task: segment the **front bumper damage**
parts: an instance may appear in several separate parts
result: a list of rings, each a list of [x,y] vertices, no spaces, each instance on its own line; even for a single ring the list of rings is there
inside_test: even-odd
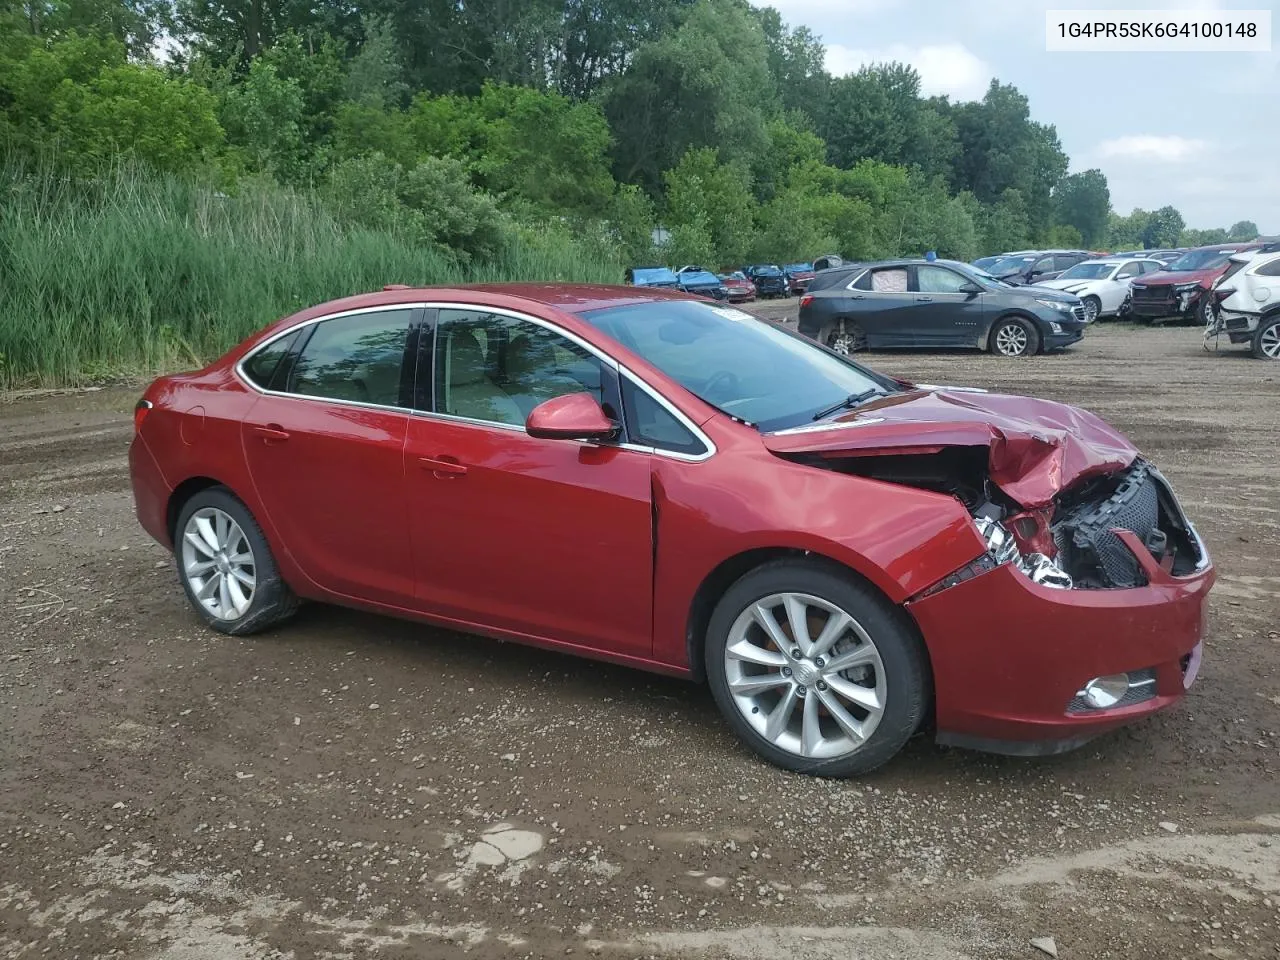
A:
[[[1196,316],[1201,304],[1201,299],[1209,293],[1198,283],[1168,284],[1148,286],[1133,286],[1130,301],[1130,312],[1135,318],[1152,320],[1166,318],[1190,319]]]
[[[1139,459],[1127,469],[1064,493],[1050,509],[1017,514],[1005,519],[1018,544],[1004,549],[1002,540],[965,575],[953,575],[907,603],[925,639],[936,676],[936,738],[943,743],[1017,755],[1052,754],[1076,748],[1100,734],[1170,706],[1180,700],[1197,675],[1205,632],[1207,597],[1215,577],[1207,550],[1160,473]],[[1102,678],[1119,685],[1112,696],[1087,695],[1090,683]]]

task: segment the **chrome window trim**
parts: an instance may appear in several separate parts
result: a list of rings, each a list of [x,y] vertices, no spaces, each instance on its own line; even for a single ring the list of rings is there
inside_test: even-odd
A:
[[[670,413],[704,445],[705,452],[696,455],[638,444],[613,444],[614,447],[690,462],[703,462],[718,451],[710,437],[672,403],[642,378],[584,338],[552,322],[508,308],[461,302],[416,301],[359,308],[318,316],[288,327],[257,344],[234,365],[233,372],[241,383],[257,394],[391,412],[424,418],[497,429],[524,434],[524,425],[510,424],[406,407],[307,395],[263,388],[254,383],[244,372],[243,365],[274,342],[317,323],[368,313],[426,309],[495,314],[531,323],[564,337],[584,349],[621,376],[625,375]],[[431,325],[433,335],[438,324]],[[434,367],[429,374],[434,379]]]
[[[844,288],[851,291],[855,289],[855,284],[873,268],[868,267],[865,268],[854,277],[850,281]],[[858,291],[865,293],[874,291]]]
[[[812,433],[862,427],[884,422],[884,418],[869,418],[852,421],[844,421],[822,422],[815,424],[798,426],[769,432],[762,435],[768,437],[773,437]]]

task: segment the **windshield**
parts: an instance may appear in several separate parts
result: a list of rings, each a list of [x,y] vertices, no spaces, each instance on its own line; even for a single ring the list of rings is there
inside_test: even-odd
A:
[[[667,283],[674,284],[677,280],[676,276],[669,268],[662,267],[658,268],[637,268],[633,270],[634,283],[638,285]]]
[[[799,335],[786,332],[743,311],[702,302],[677,300],[605,308],[580,314],[587,321],[640,356],[701,399],[738,418],[751,422],[765,432],[809,423],[815,414],[851,396],[875,389],[882,393],[897,392],[888,380],[824,350]]]
[[[687,270],[680,274],[680,281],[687,285],[707,285],[718,284],[719,282],[716,276],[707,271]]]
[[[1087,279],[1107,279],[1116,269],[1116,264],[1082,262],[1072,267],[1060,275],[1059,279],[1064,280]]]
[[[765,266],[759,266],[754,269],[754,273],[758,276],[777,276],[781,275],[781,270],[776,266],[767,265]]]
[[[971,266],[966,273],[976,279],[985,286],[992,288],[1011,289],[1020,289],[981,270]]]
[[[981,258],[972,262],[972,266],[980,270],[989,270],[995,264],[1004,258],[997,256],[990,256]]]
[[[1183,255],[1169,265],[1168,270],[1173,271],[1190,271],[1206,269],[1214,269],[1225,265],[1236,250],[1193,250]]]
[[[1035,257],[1006,257],[998,260],[989,267],[989,272],[997,276],[1011,273],[1020,272],[1028,265],[1035,261]]]
[[[808,263],[794,263],[789,265],[785,268],[787,272],[795,273],[802,272],[813,272],[813,265]]]

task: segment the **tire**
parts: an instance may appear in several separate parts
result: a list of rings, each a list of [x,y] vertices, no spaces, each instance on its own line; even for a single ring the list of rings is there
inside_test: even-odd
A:
[[[826,346],[836,352],[846,356],[867,349],[866,335],[857,324],[845,320],[842,332],[838,325],[834,325],[826,330],[821,338],[821,342]]]
[[[993,326],[989,340],[989,348],[991,352],[1005,357],[1016,358],[1031,356],[1039,352],[1040,346],[1040,338],[1038,333],[1030,322],[1020,317],[1008,317],[998,320]]]
[[[894,757],[921,725],[931,700],[932,686],[923,644],[901,612],[870,586],[828,563],[787,559],[766,564],[742,576],[723,596],[710,618],[705,647],[705,662],[710,688],[722,715],[740,739],[763,759],[786,770],[828,777],[852,777],[869,773]],[[825,643],[822,633],[831,616],[842,612],[851,620],[825,653],[810,645],[808,657],[783,649],[794,641],[786,612],[788,603],[804,604],[804,622],[809,642]],[[770,633],[755,614],[759,608],[772,620],[782,646],[770,640]],[[832,669],[841,659],[848,664],[837,672]]]
[[[1085,312],[1086,321],[1090,323],[1097,321],[1101,313],[1101,303],[1099,297],[1092,295],[1088,295],[1082,301]]]
[[[1201,296],[1200,301],[1195,312],[1195,318],[1199,323],[1202,328],[1207,328],[1216,318],[1217,310],[1212,291],[1206,291]]]
[[[207,625],[229,635],[245,635],[261,631],[286,620],[296,612],[300,602],[281,577],[265,537],[250,511],[226,487],[216,486],[200,490],[184,503],[175,525],[174,552],[178,575],[190,603]]]
[[[1280,315],[1274,314],[1261,319],[1252,339],[1251,348],[1252,355],[1257,359],[1274,360],[1280,360]]]

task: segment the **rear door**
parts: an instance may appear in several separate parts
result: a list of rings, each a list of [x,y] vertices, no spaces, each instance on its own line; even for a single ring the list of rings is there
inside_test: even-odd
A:
[[[407,507],[403,457],[414,384],[413,343],[420,310],[390,307],[359,311],[310,324],[297,333],[292,350],[272,376],[268,390],[254,384],[261,394],[241,423],[242,443],[254,487],[283,548],[314,583],[335,594],[397,605],[410,605],[413,597],[413,565],[405,516]],[[241,368],[247,375],[256,353]]]
[[[910,274],[907,266],[891,266],[868,269],[850,284],[845,300],[847,306],[846,315],[863,330],[869,347],[907,347],[920,345],[919,317],[914,294],[910,291]]]
[[[920,264],[913,267],[912,292],[914,297],[913,324],[917,331],[916,346],[973,346],[984,328],[984,295],[980,293],[966,293],[961,289],[972,282],[967,277],[945,266],[934,264]]]

